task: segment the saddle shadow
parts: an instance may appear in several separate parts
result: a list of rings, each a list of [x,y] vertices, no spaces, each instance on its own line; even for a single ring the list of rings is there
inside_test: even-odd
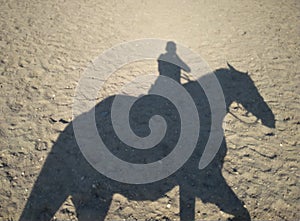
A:
[[[191,81],[182,85],[189,93],[197,107],[201,124],[198,143],[192,155],[180,169],[170,176],[162,180],[153,183],[136,185],[121,183],[108,178],[98,172],[88,163],[78,147],[71,122],[60,135],[50,152],[35,184],[21,216],[20,221],[50,220],[69,195],[76,208],[78,220],[89,221],[104,220],[111,204],[113,194],[119,193],[131,200],[147,200],[156,201],[176,186],[179,186],[180,194],[180,220],[195,220],[195,197],[199,198],[205,203],[213,203],[226,213],[233,215],[235,220],[250,220],[250,216],[242,201],[238,198],[226,182],[222,174],[223,161],[227,151],[226,142],[224,137],[219,151],[210,164],[203,170],[198,169],[200,159],[211,130],[211,113],[208,100],[203,90],[197,82]],[[166,133],[162,141],[151,149],[143,150],[133,148],[120,141],[115,133],[112,123],[110,113],[114,96],[108,97],[95,106],[95,116],[98,132],[106,146],[115,156],[128,162],[139,164],[150,163],[162,159],[170,153],[178,140],[178,135],[180,131],[180,116],[174,105],[169,101],[159,96],[147,95],[133,104],[130,113],[130,124],[132,129],[138,136],[145,137],[151,132],[148,125],[151,117],[158,114],[163,117],[168,125]],[[262,124],[274,128],[275,122],[273,113],[258,91],[249,75],[238,71],[229,65],[229,68],[218,69],[213,73],[207,74],[215,74],[224,92],[227,111],[233,101],[240,103],[251,113],[261,120]],[[80,120],[80,116],[73,121]],[[224,119],[225,115],[219,118]]]

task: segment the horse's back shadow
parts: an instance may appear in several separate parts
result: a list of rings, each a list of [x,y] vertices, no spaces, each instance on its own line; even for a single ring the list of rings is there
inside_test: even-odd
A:
[[[204,203],[209,202],[215,204],[223,211],[233,215],[236,219],[245,220],[250,220],[250,216],[243,204],[227,184],[221,172],[227,149],[225,139],[223,141],[218,153],[212,162],[203,170],[198,169],[199,161],[210,133],[211,117],[207,98],[201,87],[193,81],[183,86],[191,95],[199,109],[200,127],[200,138],[192,156],[181,169],[167,178],[150,184],[134,185],[119,183],[100,174],[84,158],[76,141],[71,122],[60,135],[50,152],[35,184],[21,216],[20,220],[51,220],[66,198],[70,196],[75,206],[78,220],[104,220],[108,212],[114,192],[119,193],[132,200],[148,200],[155,201],[165,196],[165,194],[176,186],[179,186],[180,194],[180,220],[195,220],[195,197],[200,198]],[[134,163],[148,163],[156,161],[168,155],[172,150],[179,138],[173,135],[180,133],[180,117],[173,104],[158,96],[148,96],[134,105],[130,113],[130,123],[134,132],[140,136],[146,136],[149,132],[148,122],[151,117],[157,114],[163,116],[168,125],[165,137],[159,144],[148,150],[137,150],[122,143],[115,134],[110,117],[111,107],[114,96],[107,98],[95,106],[95,117],[98,131],[103,141],[112,153],[121,159]],[[227,107],[235,97],[223,88],[230,83],[222,74],[229,74],[229,69],[221,69],[215,72],[220,82],[223,89]],[[264,110],[256,111],[255,115],[265,121],[265,125],[272,125],[274,121],[274,116],[268,106],[264,106]],[[257,98],[257,94],[248,94],[249,100]],[[240,79],[240,84],[250,83]]]

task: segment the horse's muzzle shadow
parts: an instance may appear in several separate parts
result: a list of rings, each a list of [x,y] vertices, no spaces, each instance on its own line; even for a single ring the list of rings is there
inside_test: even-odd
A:
[[[249,212],[227,184],[221,172],[224,158],[227,150],[224,138],[218,153],[209,166],[202,170],[198,169],[199,161],[210,132],[211,117],[208,102],[204,92],[198,84],[193,81],[183,85],[192,96],[199,111],[200,125],[200,137],[193,155],[182,168],[169,177],[154,183],[138,185],[123,184],[110,179],[97,172],[86,160],[80,151],[76,141],[71,122],[60,135],[49,154],[30,195],[20,219],[21,221],[50,220],[69,195],[75,205],[78,220],[87,221],[105,220],[114,193],[119,193],[132,200],[150,200],[154,201],[162,197],[175,186],[179,186],[180,194],[180,220],[195,220],[195,197],[199,198],[205,203],[213,203],[226,213],[233,215],[236,220],[250,220]],[[95,113],[98,131],[104,142],[113,154],[124,160],[134,163],[147,163],[156,161],[169,154],[179,138],[173,135],[180,132],[180,122],[178,113],[171,103],[162,98],[148,96],[142,101],[137,102],[130,112],[132,129],[140,136],[145,136],[149,133],[148,122],[150,117],[156,114],[163,116],[168,125],[167,132],[161,143],[149,150],[139,150],[131,148],[120,141],[114,132],[110,117],[110,113],[113,97],[109,97],[95,106]],[[229,69],[221,69],[214,71],[224,91],[227,109],[233,101],[241,103],[246,109],[258,118],[267,126],[275,127],[274,115],[259,93],[253,82],[249,76],[236,70],[231,65]]]

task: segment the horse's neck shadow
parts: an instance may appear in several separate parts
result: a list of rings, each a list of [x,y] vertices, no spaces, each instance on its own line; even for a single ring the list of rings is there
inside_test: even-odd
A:
[[[72,200],[76,208],[78,220],[103,220],[107,214],[114,193],[119,193],[132,200],[150,200],[154,201],[165,196],[167,192],[176,186],[180,187],[180,216],[182,220],[194,220],[195,197],[199,197],[204,202],[210,202],[216,204],[223,211],[245,220],[250,219],[248,211],[244,207],[242,203],[227,184],[222,175],[221,171],[226,150],[226,144],[224,139],[217,155],[207,168],[203,170],[198,170],[198,163],[209,135],[211,119],[208,101],[202,88],[195,82],[189,82],[183,86],[189,91],[199,110],[200,123],[200,138],[192,156],[181,169],[169,177],[154,183],[142,185],[132,185],[116,182],[102,175],[92,168],[83,156],[78,147],[73,132],[72,123],[61,133],[45,162],[28,200],[20,220],[50,220],[68,196],[72,195]],[[139,128],[140,124],[144,125],[154,113],[164,116],[168,124],[168,130],[165,137],[159,145],[147,151],[138,151],[121,143],[118,139],[113,139],[115,135],[109,114],[112,103],[114,97],[110,97],[97,104],[95,111],[98,130],[104,142],[113,154],[132,163],[146,163],[153,162],[169,154],[177,140],[174,136],[174,131],[180,131],[179,115],[171,104],[157,97],[153,98],[149,97],[132,109],[131,113],[133,117],[131,124],[134,130],[139,136],[144,136],[149,132],[147,127]],[[262,99],[253,83],[248,80],[249,76],[243,75],[235,70],[219,69],[215,73],[223,89],[227,107],[236,99],[247,107],[247,101],[243,97],[242,91],[237,90],[233,85],[243,84],[243,88],[252,83],[248,87],[257,91],[249,93],[257,99]],[[259,117],[269,125],[273,125],[272,113],[266,104],[264,111],[269,111],[268,120],[263,119],[268,115],[252,110],[255,116]],[[138,107],[144,105],[144,110]],[[157,110],[157,106],[164,107]],[[237,77],[239,82],[234,82]],[[251,108],[249,103],[248,108]]]

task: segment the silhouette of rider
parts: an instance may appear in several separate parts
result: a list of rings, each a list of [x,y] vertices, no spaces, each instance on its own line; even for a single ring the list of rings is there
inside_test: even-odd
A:
[[[166,76],[171,78],[180,83],[181,71],[181,69],[189,73],[191,71],[188,65],[184,63],[176,53],[176,44],[172,41],[168,41],[166,47],[166,53],[160,55],[158,59],[158,68],[160,75]]]

